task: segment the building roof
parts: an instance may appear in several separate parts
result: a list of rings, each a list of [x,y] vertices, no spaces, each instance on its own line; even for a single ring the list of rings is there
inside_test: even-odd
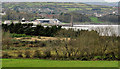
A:
[[[22,18],[22,20],[25,20],[25,18]]]
[[[38,20],[58,20],[56,19],[35,19]]]

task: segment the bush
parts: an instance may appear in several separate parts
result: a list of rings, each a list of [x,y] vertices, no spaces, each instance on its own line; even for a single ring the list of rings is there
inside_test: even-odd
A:
[[[3,45],[2,48],[3,50],[8,49],[10,49],[10,46],[8,45]]]
[[[22,52],[18,52],[18,56],[16,57],[20,58],[23,58]]]
[[[32,37],[25,34],[16,34],[14,33],[10,35],[13,37]]]
[[[39,43],[40,47],[45,47],[47,45],[44,43],[40,43],[40,45]]]
[[[50,58],[51,56],[51,52],[48,50],[47,50],[43,53],[45,53],[45,58]]]
[[[3,58],[11,58],[13,56],[11,56],[7,53],[3,53],[2,59]]]
[[[36,50],[33,57],[36,58],[41,58],[41,54],[39,50]]]
[[[89,60],[88,59],[87,57],[84,57],[80,60],[85,61]]]
[[[30,58],[30,54],[31,56],[30,51],[27,51],[25,52],[26,58]]]
[[[3,51],[5,49],[10,49],[10,46],[13,42],[9,32],[4,32],[3,30],[2,35],[2,47]]]

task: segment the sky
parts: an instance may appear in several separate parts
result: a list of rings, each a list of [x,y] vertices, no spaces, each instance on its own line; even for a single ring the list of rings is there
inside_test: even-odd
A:
[[[120,1],[120,0],[2,0],[2,2],[116,2]]]
[[[120,0],[106,0],[104,1],[111,2],[116,2],[120,1]]]

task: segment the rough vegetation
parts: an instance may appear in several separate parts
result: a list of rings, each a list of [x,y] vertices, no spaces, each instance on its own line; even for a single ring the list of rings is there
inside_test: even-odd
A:
[[[68,30],[64,29],[60,29],[57,31],[54,29],[56,32],[54,33],[54,37],[59,37],[59,39],[55,40],[37,41],[39,40],[31,41],[27,41],[17,40],[13,37],[11,37],[11,33],[9,32],[3,32],[3,58],[27,58],[36,59],[34,58],[45,59],[62,60],[80,60],[84,61],[93,60],[119,60],[118,53],[118,48],[120,37],[116,36],[101,36],[95,31],[86,31],[88,30],[75,31],[71,29]],[[35,35],[38,36],[42,36],[40,31],[37,32],[41,34]],[[61,39],[61,38],[67,38],[62,40]],[[4,30],[7,28],[3,28]],[[28,34],[26,35],[30,35],[32,34]],[[46,36],[48,35],[43,35]],[[10,29],[9,31],[11,31]],[[34,37],[33,35],[32,37]],[[25,39],[27,39],[26,37]]]

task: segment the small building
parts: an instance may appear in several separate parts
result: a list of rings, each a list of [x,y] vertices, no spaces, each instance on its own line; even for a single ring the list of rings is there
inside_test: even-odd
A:
[[[21,22],[25,22],[25,17],[24,19],[23,17]]]
[[[26,21],[24,17],[23,19],[22,17],[21,24],[30,24],[34,22],[30,21],[32,22],[29,21]]]
[[[57,19],[36,19],[36,21],[40,22],[38,23],[42,23],[55,24],[60,24],[61,22]]]

